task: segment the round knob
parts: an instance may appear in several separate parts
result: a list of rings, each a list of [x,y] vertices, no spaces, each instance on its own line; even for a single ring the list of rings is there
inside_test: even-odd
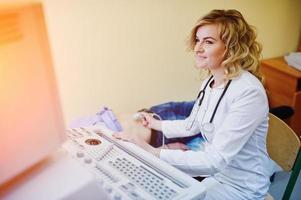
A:
[[[80,151],[79,150],[76,154],[78,158],[79,156],[79,158],[84,157],[84,152]]]
[[[88,157],[84,159],[84,162],[88,164],[92,162],[92,159]]]
[[[117,194],[114,194],[113,199],[116,200],[121,200],[122,198],[122,197],[119,193],[115,193]]]

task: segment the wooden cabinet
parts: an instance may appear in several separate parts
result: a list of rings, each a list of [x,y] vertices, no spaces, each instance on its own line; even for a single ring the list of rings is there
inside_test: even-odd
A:
[[[295,113],[288,122],[289,124],[300,137],[301,135],[301,71],[298,70],[290,66],[289,67],[283,57],[268,59],[262,61],[261,66],[261,70],[265,77],[265,87],[267,90],[267,95],[268,93],[270,107],[274,107],[284,105],[290,106],[294,109]]]

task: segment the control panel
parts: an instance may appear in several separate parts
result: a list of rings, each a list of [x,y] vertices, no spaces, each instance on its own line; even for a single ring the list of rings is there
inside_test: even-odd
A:
[[[95,177],[112,199],[117,200],[128,199],[141,200],[156,199],[154,200],[203,199],[206,190],[202,184],[181,171],[175,168],[137,146],[131,143],[115,139],[111,136],[112,132],[100,125],[98,126],[77,128],[67,130],[67,134],[68,140],[63,144],[63,148],[67,150],[73,157],[84,165]]]

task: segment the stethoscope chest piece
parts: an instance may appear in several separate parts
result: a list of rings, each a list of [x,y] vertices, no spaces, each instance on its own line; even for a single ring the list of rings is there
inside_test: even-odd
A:
[[[207,122],[208,123],[204,123],[202,126],[202,130],[205,134],[209,134],[213,133],[215,128],[213,123]]]

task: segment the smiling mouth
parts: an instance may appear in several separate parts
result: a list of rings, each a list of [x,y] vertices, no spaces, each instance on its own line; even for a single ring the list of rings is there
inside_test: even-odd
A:
[[[208,57],[202,56],[200,56],[196,55],[196,58],[201,59],[206,59]]]

